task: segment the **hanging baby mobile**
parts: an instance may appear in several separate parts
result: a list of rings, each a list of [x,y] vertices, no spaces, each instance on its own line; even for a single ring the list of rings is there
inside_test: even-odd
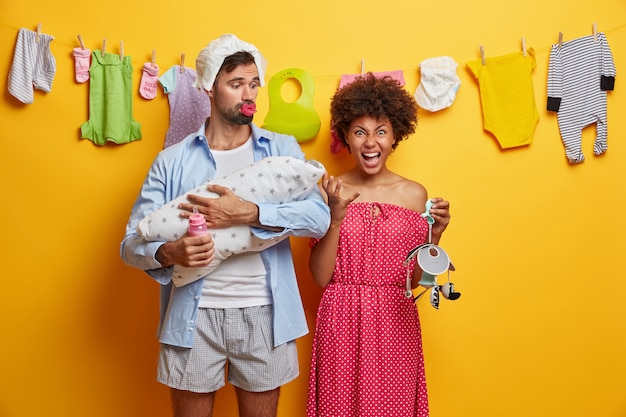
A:
[[[420,245],[410,251],[404,263],[407,268],[407,272],[406,289],[405,294],[407,298],[413,297],[411,285],[411,277],[412,273],[409,267],[409,263],[415,258],[423,273],[418,285],[426,287],[430,287],[430,303],[434,308],[439,309],[439,293],[441,293],[445,299],[454,300],[458,299],[462,295],[455,291],[454,285],[450,280],[450,271],[454,271],[455,268],[445,250],[439,246],[432,243],[432,226],[436,220],[429,214],[432,206],[432,201],[428,200],[422,217],[426,218],[429,228],[428,242]],[[446,283],[439,285],[436,278],[439,275],[447,272],[448,278]],[[423,294],[429,290],[425,290],[413,299],[417,301]]]

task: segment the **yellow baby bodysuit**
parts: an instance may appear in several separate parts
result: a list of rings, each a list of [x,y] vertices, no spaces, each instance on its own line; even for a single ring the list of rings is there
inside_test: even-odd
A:
[[[536,66],[534,50],[530,47],[525,54],[521,52],[495,57],[486,58],[484,65],[480,59],[466,63],[478,82],[483,115],[483,128],[493,134],[502,149],[511,148],[530,144],[533,139],[533,135],[539,116],[536,107],[532,78],[532,72]]]

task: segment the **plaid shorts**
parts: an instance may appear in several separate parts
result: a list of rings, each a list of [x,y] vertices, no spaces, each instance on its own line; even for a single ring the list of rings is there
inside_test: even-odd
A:
[[[197,324],[193,345],[191,349],[161,343],[157,375],[157,381],[170,387],[193,392],[214,392],[224,386],[226,369],[228,363],[228,380],[232,385],[251,392],[260,392],[272,390],[293,380],[299,375],[298,358],[295,340],[276,347],[273,346],[272,313],[272,305],[241,308],[217,309],[207,308],[199,308]]]

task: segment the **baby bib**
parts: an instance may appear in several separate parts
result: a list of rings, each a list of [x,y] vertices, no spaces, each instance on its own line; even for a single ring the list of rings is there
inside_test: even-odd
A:
[[[312,139],[319,131],[321,123],[318,115],[313,105],[313,99],[315,88],[314,80],[311,74],[301,69],[291,68],[282,71],[274,75],[269,81],[268,88],[270,108],[265,118],[263,128],[277,132],[294,136],[298,142],[302,142]],[[282,88],[285,82],[290,79],[295,79],[301,84],[301,95],[297,100],[291,103],[285,102],[282,97]]]

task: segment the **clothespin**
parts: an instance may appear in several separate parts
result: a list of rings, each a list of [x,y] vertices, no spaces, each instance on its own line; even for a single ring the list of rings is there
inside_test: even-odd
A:
[[[365,66],[364,59],[361,59],[361,75],[362,77],[365,73]]]
[[[123,41],[120,41],[120,60],[123,61],[124,59],[124,45]]]
[[[151,63],[153,67],[156,67],[156,49],[155,51],[153,48],[152,53]]]
[[[484,48],[481,44],[480,46],[480,50],[482,66],[483,64],[484,66],[486,62],[485,57]]]
[[[41,33],[42,24],[40,23],[38,23],[37,27],[36,42],[39,42]]]
[[[526,49],[525,40],[523,36],[521,39],[523,54],[525,58],[527,54],[526,53]]]
[[[594,38],[594,42],[596,42],[597,38],[597,24],[595,21],[592,26],[592,29]]]
[[[82,49],[86,49],[81,34],[78,34],[77,37],[79,41],[80,45]]]
[[[559,32],[558,37],[558,43],[560,49],[562,47],[563,39],[563,33],[561,32]]]
[[[181,62],[180,69],[180,73],[184,73],[185,69],[185,53],[182,53],[181,56]]]
[[[104,38],[102,44],[101,52],[101,56],[104,57],[106,49],[106,42],[107,42],[106,38]]]

